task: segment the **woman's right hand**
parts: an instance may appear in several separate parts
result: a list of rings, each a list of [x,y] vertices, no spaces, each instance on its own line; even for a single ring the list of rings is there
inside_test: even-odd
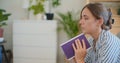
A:
[[[84,40],[82,40],[82,44],[81,43],[79,39],[77,39],[76,41],[75,39],[75,44],[72,44],[75,54],[75,61],[78,63],[85,63],[84,60],[86,56],[87,52],[86,46]],[[75,46],[76,44],[76,48]],[[83,44],[83,47],[82,45]]]

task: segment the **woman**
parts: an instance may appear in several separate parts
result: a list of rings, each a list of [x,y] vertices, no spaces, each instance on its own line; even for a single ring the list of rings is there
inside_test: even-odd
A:
[[[91,35],[90,41],[89,41],[91,45],[91,47],[87,50],[86,51],[86,47],[84,43],[84,40],[82,40],[82,45],[79,40],[80,39],[75,40],[75,44],[72,44],[75,54],[75,57],[76,63],[120,63],[120,40],[108,30],[112,29],[111,28],[112,21],[111,16],[112,15],[109,9],[108,11],[102,4],[98,3],[90,3],[86,5],[81,12],[81,18],[79,22],[79,23],[81,26],[82,31],[86,34],[87,34]],[[75,46],[76,44],[76,48]]]

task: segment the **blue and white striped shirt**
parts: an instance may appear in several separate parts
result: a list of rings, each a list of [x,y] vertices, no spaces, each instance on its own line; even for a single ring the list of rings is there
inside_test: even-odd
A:
[[[89,41],[91,45],[91,46],[87,51],[87,55],[85,59],[85,62],[88,63],[120,63],[120,39],[118,38],[109,31],[102,30],[101,34],[100,34],[97,43],[96,41],[96,45],[97,46],[93,47],[93,39],[92,37]]]

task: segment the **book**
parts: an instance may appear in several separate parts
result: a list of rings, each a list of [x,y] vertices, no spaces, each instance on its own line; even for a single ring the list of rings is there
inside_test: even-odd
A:
[[[72,59],[74,56],[75,55],[74,50],[72,46],[72,45],[75,41],[77,39],[81,40],[80,41],[81,43],[83,39],[84,40],[86,47],[87,50],[90,46],[90,45],[87,39],[83,33],[80,34],[67,41],[61,44],[60,45],[61,48],[64,54],[68,60]]]

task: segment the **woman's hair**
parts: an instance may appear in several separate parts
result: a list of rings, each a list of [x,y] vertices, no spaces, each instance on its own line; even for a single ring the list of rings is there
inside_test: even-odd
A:
[[[82,11],[86,8],[90,9],[89,10],[96,19],[101,19],[102,17],[104,21],[101,27],[102,29],[107,30],[111,29],[112,28],[112,24],[114,20],[111,18],[112,16],[111,10],[106,8],[105,6],[100,3],[90,3],[88,4],[82,9],[81,13],[82,15]]]

